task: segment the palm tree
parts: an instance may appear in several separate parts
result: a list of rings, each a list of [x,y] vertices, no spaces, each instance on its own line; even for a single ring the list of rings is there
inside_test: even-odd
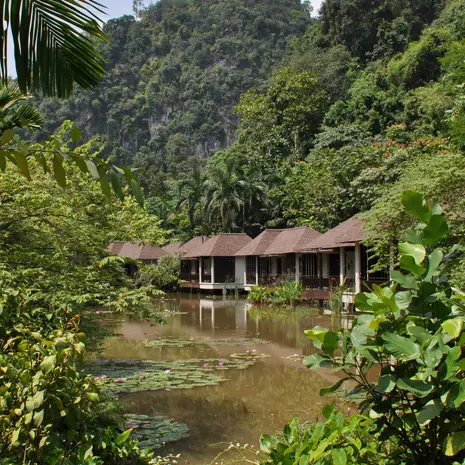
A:
[[[21,91],[16,83],[12,83],[8,86],[0,87],[0,131],[3,131],[7,129],[20,128],[36,129],[40,127],[43,123],[42,117],[38,109],[26,103],[28,99]]]
[[[11,34],[18,84],[23,94],[30,90],[41,91],[48,96],[68,97],[76,83],[84,88],[90,88],[95,86],[104,73],[103,61],[94,44],[95,39],[107,40],[96,15],[103,12],[101,4],[93,0],[2,0],[0,7],[0,23],[4,29],[0,39],[0,70],[1,78],[4,83],[8,83],[8,62],[7,53],[9,46],[9,34]]]
[[[235,220],[243,205],[245,188],[245,182],[238,174],[233,157],[229,157],[211,167],[209,171],[209,177],[204,183],[205,209],[206,214],[212,219],[214,215],[218,215],[224,232],[232,232],[235,226]]]
[[[200,205],[202,199],[203,183],[203,178],[200,161],[197,158],[193,157],[188,161],[192,168],[183,179],[179,182],[179,193],[180,193],[178,205],[178,210],[184,207],[187,207],[188,216],[192,231],[195,229],[195,215],[197,207]]]

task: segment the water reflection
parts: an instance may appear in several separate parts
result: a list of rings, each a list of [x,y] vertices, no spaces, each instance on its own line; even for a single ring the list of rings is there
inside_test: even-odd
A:
[[[315,310],[301,309],[272,312],[268,309],[253,309],[243,300],[218,299],[178,295],[171,298],[160,300],[155,304],[168,315],[168,325],[153,327],[149,321],[114,321],[114,328],[121,336],[107,340],[104,349],[104,358],[123,359],[175,360],[196,358],[227,357],[234,353],[250,351],[264,352],[271,357],[261,359],[252,367],[245,370],[232,370],[225,372],[228,381],[218,386],[187,390],[147,392],[121,395],[120,399],[127,404],[130,412],[137,413],[166,415],[187,424],[191,431],[191,437],[173,444],[169,449],[196,463],[208,463],[225,446],[217,444],[232,441],[257,445],[261,433],[279,431],[289,419],[294,416],[313,421],[320,417],[322,407],[327,400],[319,397],[319,390],[338,379],[331,373],[324,371],[317,373],[308,371],[299,361],[292,358],[293,354],[306,355],[314,352],[313,346],[303,333],[305,329],[318,325],[327,327],[332,325],[331,317]],[[183,347],[144,347],[144,341],[160,337],[181,337],[202,338],[202,343]],[[237,346],[219,345],[205,338],[241,338]],[[255,338],[267,340],[267,344],[244,343],[244,338]]]

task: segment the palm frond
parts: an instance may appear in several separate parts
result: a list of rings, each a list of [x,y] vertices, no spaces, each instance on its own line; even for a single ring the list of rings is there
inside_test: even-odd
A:
[[[7,83],[8,77],[8,32],[11,32],[19,88],[24,93],[31,89],[36,91],[41,90],[45,95],[52,96],[67,97],[72,91],[75,83],[85,88],[94,87],[102,76],[104,71],[102,58],[96,49],[93,40],[98,39],[107,40],[94,13],[103,12],[102,5],[93,0],[4,0],[0,8],[0,23],[8,25],[1,38],[0,55],[0,69],[2,80]]]

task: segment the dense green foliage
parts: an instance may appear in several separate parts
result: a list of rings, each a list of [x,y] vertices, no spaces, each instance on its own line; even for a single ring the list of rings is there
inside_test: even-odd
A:
[[[317,326],[305,332],[322,353],[308,356],[303,362],[310,368],[332,367],[345,375],[336,384],[321,391],[322,395],[336,391],[346,381],[350,380],[355,391],[364,396],[359,408],[368,412],[375,421],[377,440],[390,442],[390,459],[393,463],[416,464],[443,464],[462,463],[465,457],[464,400],[464,355],[462,349],[465,338],[464,325],[464,293],[453,288],[446,277],[451,264],[457,257],[457,245],[449,250],[437,245],[450,232],[443,211],[436,203],[426,202],[420,194],[406,190],[401,197],[405,213],[415,217],[416,225],[407,231],[405,241],[399,244],[399,269],[391,272],[392,286],[383,288],[374,285],[372,292],[358,294],[355,299],[357,307],[367,313],[356,318],[352,328],[348,330],[341,329],[338,333]],[[373,381],[369,374],[373,367],[380,367],[379,378]]]

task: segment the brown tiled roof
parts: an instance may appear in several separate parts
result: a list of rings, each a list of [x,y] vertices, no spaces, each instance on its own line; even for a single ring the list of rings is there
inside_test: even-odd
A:
[[[114,255],[118,255],[121,249],[125,243],[122,241],[117,241],[110,243],[110,245],[108,247],[108,251]]]
[[[312,228],[304,227],[298,227],[296,228],[286,229],[281,231],[281,232],[268,248],[265,253],[267,255],[280,255],[300,252],[304,246],[314,239],[318,238],[322,234]]]
[[[282,230],[280,229],[266,229],[261,234],[251,241],[234,255],[239,256],[248,256],[263,255],[267,249],[277,237],[278,237]]]
[[[364,225],[363,221],[357,218],[353,217],[337,226],[314,240],[306,244],[302,249],[306,251],[315,251],[325,249],[330,249],[347,246],[352,246],[357,242],[364,240],[363,224]]]
[[[209,239],[197,247],[192,248],[184,257],[186,258],[209,257],[227,257],[234,256],[237,251],[253,240],[246,234],[220,234]]]
[[[210,238],[207,236],[197,236],[185,243],[179,242],[174,242],[166,245],[162,249],[167,253],[172,255],[177,254],[184,255],[193,250],[197,248]]]
[[[274,255],[281,255],[291,253],[297,253],[301,251],[301,248],[313,239],[321,235],[321,234],[311,228],[303,227],[283,229],[268,229],[264,231],[251,242],[239,251],[236,256]]]
[[[196,236],[189,241],[181,246],[180,251],[181,253],[186,254],[191,253],[189,252],[194,251],[203,244],[209,239],[208,236]]]
[[[162,247],[165,252],[171,255],[173,255],[179,253],[180,253],[180,249],[183,244],[181,243],[183,242],[172,242]]]
[[[124,258],[128,258],[136,260],[154,260],[166,255],[166,252],[161,248],[155,245],[154,246],[148,245],[134,244],[126,242],[117,242],[110,244],[109,249],[112,254],[117,255]]]

